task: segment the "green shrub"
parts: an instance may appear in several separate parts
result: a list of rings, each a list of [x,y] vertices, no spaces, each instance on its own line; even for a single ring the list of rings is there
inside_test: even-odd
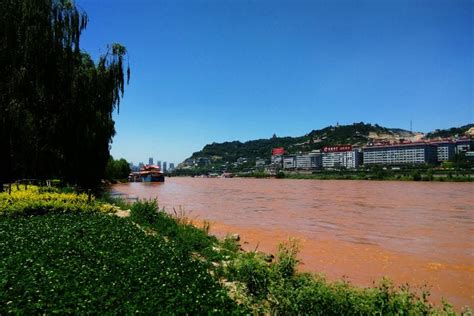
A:
[[[276,178],[281,179],[286,177],[286,174],[284,172],[280,171],[276,174]]]
[[[426,176],[427,180],[429,181],[433,181],[434,179],[434,173],[433,169],[428,169]]]
[[[387,177],[387,173],[386,170],[382,169],[378,169],[375,173],[374,175],[375,179],[382,180]]]
[[[264,172],[254,172],[252,175],[256,178],[266,178],[269,176]]]
[[[296,273],[296,269],[299,262],[296,256],[299,251],[299,242],[295,239],[291,239],[286,243],[281,243],[278,248],[277,259],[273,267],[276,272],[283,278],[288,278],[292,276]]]
[[[156,198],[155,200],[141,200],[134,203],[131,208],[131,219],[135,222],[142,225],[146,224],[151,225],[158,223],[162,223],[163,219],[168,216],[162,212],[158,213],[158,206]],[[173,228],[178,224],[173,221],[175,223],[168,223],[173,224]]]
[[[419,171],[414,171],[411,176],[414,181],[418,181],[422,180],[421,175]]]
[[[240,246],[236,238],[228,235],[228,236],[221,241],[220,242],[220,247],[225,251],[230,254],[235,254],[239,252],[240,250]]]
[[[270,286],[269,295],[271,314],[310,315],[429,315],[441,313],[426,301],[426,293],[419,297],[408,288],[396,288],[389,282],[384,279],[378,287],[365,289],[355,287],[346,282],[337,282],[331,283],[320,277],[308,274],[298,274],[288,279],[275,279]],[[446,314],[455,314],[449,305],[444,305]]]
[[[261,298],[265,298],[269,287],[271,270],[270,270],[267,262],[265,262],[261,255],[255,252],[249,252],[244,254],[238,259],[233,261],[228,270],[228,277],[230,281],[238,281],[245,284],[249,294]]]

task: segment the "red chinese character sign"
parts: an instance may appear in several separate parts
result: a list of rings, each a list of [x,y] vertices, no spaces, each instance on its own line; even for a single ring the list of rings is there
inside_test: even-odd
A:
[[[336,152],[342,152],[351,151],[352,149],[352,145],[338,145],[334,146],[328,146],[323,148],[323,152],[325,153]]]
[[[272,155],[283,155],[284,153],[284,148],[282,147],[278,147],[280,148],[276,148],[272,149]]]

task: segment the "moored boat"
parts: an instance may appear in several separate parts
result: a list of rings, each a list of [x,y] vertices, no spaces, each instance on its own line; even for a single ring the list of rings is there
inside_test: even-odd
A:
[[[129,176],[129,181],[132,182],[164,182],[165,180],[164,174],[161,170],[159,166],[155,165],[146,165],[139,170],[141,171],[136,172],[132,172]]]

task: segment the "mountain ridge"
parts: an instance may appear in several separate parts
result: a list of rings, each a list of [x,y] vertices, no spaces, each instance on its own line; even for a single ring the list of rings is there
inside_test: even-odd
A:
[[[283,147],[289,153],[308,152],[312,150],[322,149],[323,147],[340,144],[348,144],[356,146],[363,146],[370,142],[385,141],[397,141],[408,140],[415,141],[425,139],[431,139],[439,137],[453,137],[456,135],[463,134],[470,129],[474,127],[474,124],[469,124],[444,130],[437,130],[425,134],[418,132],[413,132],[399,128],[389,128],[374,124],[360,122],[347,125],[328,126],[318,130],[313,130],[302,136],[290,137],[292,136],[280,137],[274,136],[268,139],[261,139],[251,140],[243,142],[239,141],[231,141],[219,143],[215,142],[204,146],[202,150],[195,152],[188,158],[184,161],[195,160],[201,158],[209,159],[211,163],[234,162],[239,158],[244,157],[249,161],[253,162],[258,158],[266,159],[270,156],[272,148]]]

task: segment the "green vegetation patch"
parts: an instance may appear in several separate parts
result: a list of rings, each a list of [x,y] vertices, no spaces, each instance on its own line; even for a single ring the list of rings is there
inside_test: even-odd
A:
[[[167,213],[163,210],[159,210],[158,205],[156,200],[143,200],[134,203],[131,207],[131,215],[130,217],[132,221],[160,236],[164,237],[176,247],[192,256],[198,256],[208,262],[222,260],[226,255],[230,255],[228,251],[225,251],[225,247],[220,251],[216,251],[216,247],[218,247],[220,243],[217,238],[208,234],[209,225],[205,222],[202,228],[195,226],[191,220],[182,212],[173,216]]]
[[[296,255],[298,251],[298,244],[294,241],[281,245],[274,261],[270,262],[268,256],[254,252],[243,254],[228,265],[226,272],[228,279],[236,290],[235,298],[256,313],[276,315],[456,315],[450,304],[444,302],[440,308],[434,307],[428,300],[429,292],[425,290],[416,291],[407,286],[396,287],[387,279],[382,279],[377,286],[370,288],[360,288],[343,281],[337,282],[330,282],[320,275],[305,273],[298,273],[296,269],[298,262]],[[465,314],[470,315],[470,310],[466,309]]]
[[[169,244],[159,237],[147,234],[128,219],[100,214],[57,214],[51,215],[13,218],[9,217],[0,217],[0,314],[17,313],[33,314],[54,313],[114,313],[126,314],[139,312],[149,314],[168,314],[213,312],[223,312],[235,307],[225,292],[208,272],[206,264],[192,258],[185,252]]]

